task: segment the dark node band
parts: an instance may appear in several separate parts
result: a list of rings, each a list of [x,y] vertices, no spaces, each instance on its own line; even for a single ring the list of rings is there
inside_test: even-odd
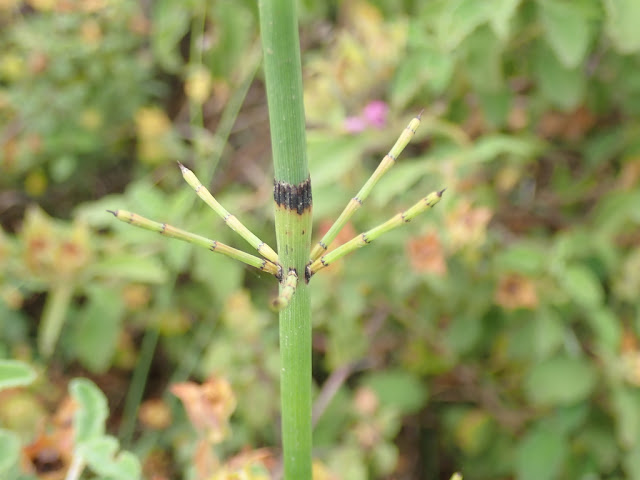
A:
[[[290,267],[288,270],[289,274],[293,272],[294,273],[296,277],[298,277],[298,273],[296,268],[294,267]],[[282,278],[283,277],[280,281],[282,282],[286,281],[286,278],[283,274]]]
[[[312,275],[310,267],[311,267],[311,262],[310,262],[306,265],[305,270],[305,282],[308,284]]]
[[[310,178],[307,178],[305,181],[297,185],[292,185],[286,182],[274,180],[274,200],[279,207],[284,207],[290,210],[294,210],[300,215],[306,210],[312,206],[312,198]]]

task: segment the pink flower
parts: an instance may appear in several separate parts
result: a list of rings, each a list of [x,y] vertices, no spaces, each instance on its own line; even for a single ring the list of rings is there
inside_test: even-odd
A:
[[[363,112],[365,121],[371,126],[376,128],[381,129],[385,127],[389,108],[385,102],[380,100],[376,100],[371,102],[365,107]]]
[[[352,116],[345,119],[344,126],[345,130],[349,133],[357,133],[361,132],[366,129],[367,125],[365,119],[360,116],[356,117]]]
[[[389,108],[385,102],[380,100],[375,100],[366,105],[362,113],[358,116],[353,116],[345,118],[344,127],[348,133],[358,133],[363,131],[368,128],[374,127],[372,128],[383,129],[386,125]]]

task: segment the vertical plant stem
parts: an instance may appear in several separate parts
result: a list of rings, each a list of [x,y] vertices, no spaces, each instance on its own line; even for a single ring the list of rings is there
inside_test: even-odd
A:
[[[75,287],[72,282],[67,279],[60,279],[62,280],[52,286],[45,303],[41,324],[38,333],[38,347],[40,352],[43,356],[48,357],[52,355],[64,324]]]
[[[284,476],[286,480],[311,480],[311,324],[310,297],[304,277],[306,264],[309,259],[311,227],[311,189],[307,161],[300,53],[295,0],[260,0],[260,22],[266,85],[268,101],[274,166],[274,198],[276,205],[275,214],[278,254],[283,273],[295,269],[300,280],[288,306],[280,311],[281,399]],[[286,287],[281,283],[281,292]]]

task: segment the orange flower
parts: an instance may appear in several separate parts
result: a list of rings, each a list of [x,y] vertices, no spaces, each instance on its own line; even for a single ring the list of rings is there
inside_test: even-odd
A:
[[[507,310],[514,310],[519,308],[534,309],[538,304],[538,299],[536,289],[534,283],[529,279],[518,274],[509,274],[502,277],[499,282],[498,288],[495,294],[495,302]]]
[[[447,268],[441,243],[437,233],[433,232],[421,237],[410,239],[407,243],[407,252],[413,269],[417,272],[427,272],[442,276],[446,274]]]
[[[200,432],[206,435],[206,439],[213,444],[222,442],[229,434],[229,419],[236,406],[236,400],[229,383],[226,379],[213,376],[200,385],[193,382],[187,382],[177,383],[171,386],[170,391],[180,399],[193,426]]]
[[[486,207],[482,207],[472,208],[470,203],[464,201],[451,213],[447,220],[447,229],[449,233],[453,247],[457,249],[467,246],[479,246],[485,242],[487,225],[493,215],[493,211]]]

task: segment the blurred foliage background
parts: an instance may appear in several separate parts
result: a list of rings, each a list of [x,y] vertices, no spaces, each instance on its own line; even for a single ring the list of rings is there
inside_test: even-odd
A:
[[[444,199],[435,210],[312,278],[317,426],[314,435],[317,479],[441,479],[460,469],[466,479],[640,479],[640,28],[640,3],[635,0],[358,0],[346,1],[299,0],[315,234],[317,239],[367,178],[411,118],[424,107],[423,123],[415,138],[348,227],[342,241],[381,222],[433,190],[448,187]],[[20,467],[34,478],[64,478],[69,445],[47,443],[64,403],[69,380],[89,376],[106,394],[111,414],[107,428],[142,462],[145,479],[218,478],[242,468],[250,478],[266,478],[256,463],[273,469],[278,453],[278,338],[276,317],[267,307],[277,288],[272,278],[216,255],[119,223],[104,210],[122,208],[243,248],[242,244],[184,183],[175,162],[188,164],[224,205],[271,245],[275,244],[267,105],[261,75],[257,6],[255,1],[0,0],[0,357],[23,360],[41,372],[34,386],[0,392],[0,426],[17,433],[24,443]],[[202,426],[197,413],[198,395],[221,397],[222,426]]]

